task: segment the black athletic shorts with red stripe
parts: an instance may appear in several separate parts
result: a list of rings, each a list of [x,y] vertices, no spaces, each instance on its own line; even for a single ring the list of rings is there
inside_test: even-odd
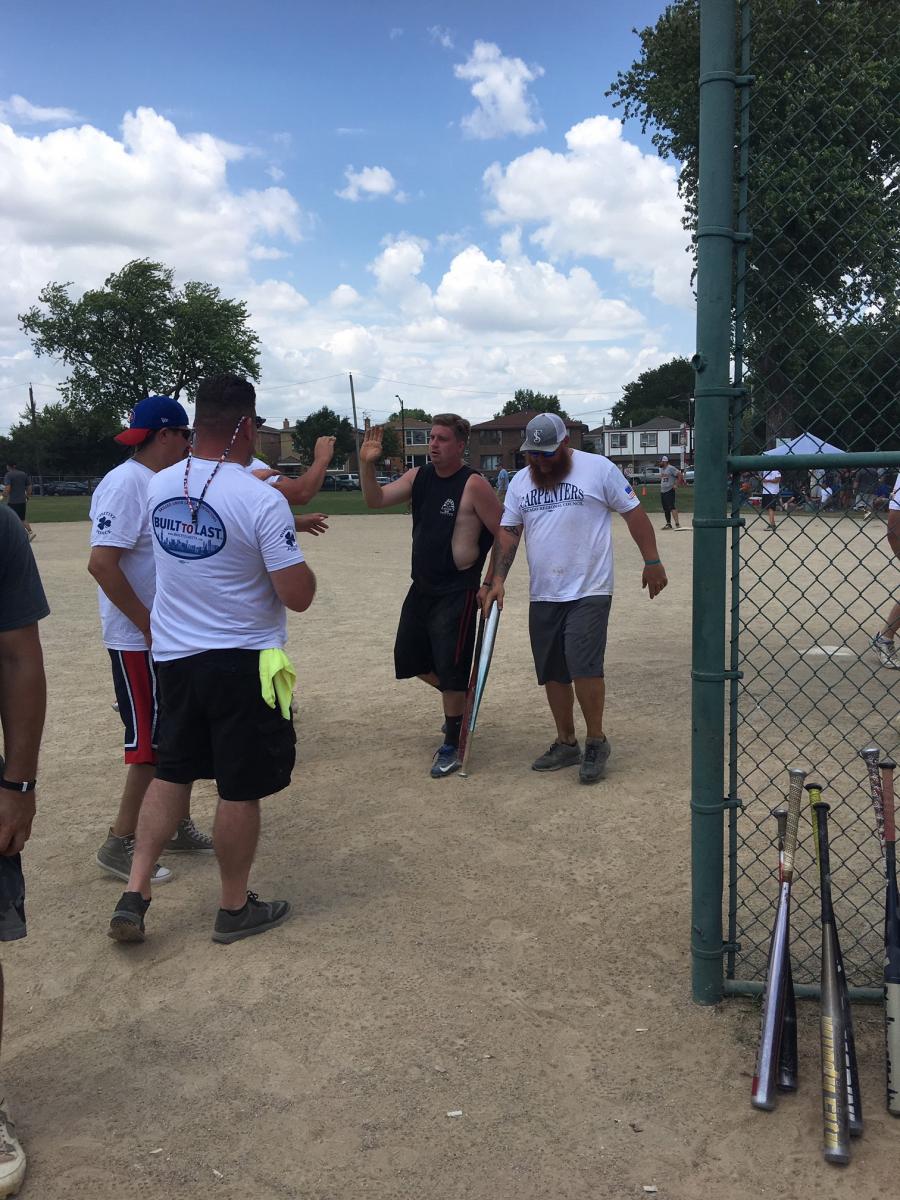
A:
[[[425,594],[413,583],[405,599],[401,612],[394,649],[395,672],[398,679],[435,673],[440,691],[465,692],[468,688],[477,620],[476,589],[467,589],[439,595]]]
[[[156,764],[159,727],[159,698],[156,672],[150,651],[109,649],[113,678],[119,713],[125,728],[124,745],[124,760],[126,764]]]

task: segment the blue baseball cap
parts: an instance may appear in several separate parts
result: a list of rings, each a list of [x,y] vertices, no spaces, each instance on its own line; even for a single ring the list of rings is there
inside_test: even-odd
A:
[[[166,428],[179,429],[190,429],[190,419],[185,409],[175,400],[167,396],[153,395],[139,401],[129,415],[129,428],[116,435],[114,440],[123,445],[135,446],[141,444],[146,439],[148,432]]]

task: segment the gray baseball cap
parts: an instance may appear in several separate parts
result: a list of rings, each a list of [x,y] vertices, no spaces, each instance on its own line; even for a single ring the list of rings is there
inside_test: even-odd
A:
[[[566,425],[560,416],[554,413],[541,413],[530,420],[526,426],[525,439],[520,448],[520,452],[553,452],[561,445],[568,435]]]

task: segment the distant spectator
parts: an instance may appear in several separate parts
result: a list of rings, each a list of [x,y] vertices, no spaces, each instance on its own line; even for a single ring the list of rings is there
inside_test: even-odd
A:
[[[872,467],[863,467],[858,472],[856,478],[856,492],[853,505],[854,510],[861,510],[869,512],[875,511],[876,505],[876,496],[878,484],[878,474],[876,469]]]
[[[761,478],[762,490],[762,495],[760,507],[760,513],[766,512],[770,531],[775,531],[775,512],[779,499],[781,484],[781,472],[777,469],[770,469],[762,474]]]
[[[17,467],[16,463],[9,463],[3,482],[3,488],[4,496],[9,507],[22,521],[28,534],[29,541],[33,541],[36,536],[26,518],[27,502],[32,494],[32,487],[28,475]]]
[[[510,478],[509,473],[505,467],[501,466],[496,479],[496,486],[498,498],[503,501],[509,485]]]

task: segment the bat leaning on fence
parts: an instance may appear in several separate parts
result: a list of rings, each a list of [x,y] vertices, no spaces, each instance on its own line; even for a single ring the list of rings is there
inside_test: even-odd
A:
[[[829,805],[821,799],[821,787],[812,783],[808,788],[813,815],[820,884],[822,940],[820,994],[820,1029],[823,1123],[823,1152],[825,1160],[836,1165],[846,1165],[850,1158],[850,1123],[852,1109],[855,1123],[861,1120],[857,1093],[851,1102],[848,1039],[849,1006],[845,997],[839,941],[832,900],[828,827]]]
[[[787,941],[785,995],[783,1013],[782,1033],[779,1051],[776,1084],[779,1091],[796,1091],[798,1086],[799,1063],[798,1054],[796,1001],[791,964],[789,935]],[[784,843],[787,829],[788,809],[783,805],[772,811],[777,823],[778,857],[778,871],[779,887],[783,880],[784,860]]]
[[[884,957],[884,982],[887,1108],[891,1115],[900,1116],[900,913],[896,868],[896,830],[893,776],[895,763],[887,758],[880,763],[884,822],[884,847],[886,892],[885,896]]]
[[[461,760],[460,777],[468,776],[468,764],[472,741],[490,667],[500,614],[500,610],[495,601],[491,606],[487,618],[482,617],[473,664],[473,672],[460,741],[459,753]]]
[[[789,930],[790,904],[803,784],[806,776],[803,770],[793,769],[789,771],[788,806],[780,868],[779,898],[771,937],[763,1002],[760,1036],[751,1099],[754,1107],[771,1112],[776,1102],[776,1085],[783,1037],[788,973],[790,969]]]

